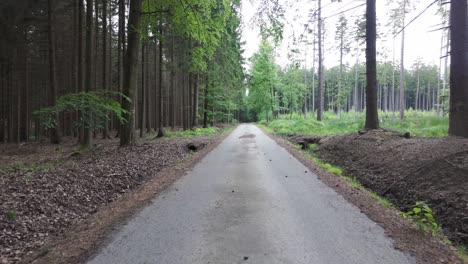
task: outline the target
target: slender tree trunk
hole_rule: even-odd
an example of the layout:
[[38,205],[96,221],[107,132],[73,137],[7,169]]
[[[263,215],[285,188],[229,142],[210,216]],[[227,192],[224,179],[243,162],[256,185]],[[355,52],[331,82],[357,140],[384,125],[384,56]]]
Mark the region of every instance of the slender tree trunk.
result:
[[134,139],[134,125],[133,118],[135,110],[133,101],[136,88],[139,49],[140,43],[140,37],[139,33],[141,17],[141,0],[130,0],[130,11],[128,25],[128,48],[126,52],[124,71],[123,94],[127,96],[131,101],[123,100],[122,107],[128,112],[123,116],[127,121],[121,126],[120,139],[120,146],[128,146]]
[[[449,73],[448,68],[448,59],[450,55],[449,52],[450,41],[452,30],[451,30],[447,32],[446,43],[446,54],[444,60],[444,73],[442,89],[442,93],[445,97],[447,95],[446,90],[448,77]],[[445,102],[442,102],[442,111],[445,112]]]
[[200,77],[198,73],[197,72],[195,79],[194,89],[193,106],[193,119],[192,117],[193,122],[192,126],[195,127],[199,126],[198,125],[198,113],[199,87]]
[[152,111],[150,87],[150,61],[149,57],[150,53],[150,46],[148,42],[146,45],[146,57],[147,65],[145,69],[145,77],[146,75],[145,82],[145,92],[146,96],[144,97],[146,106],[145,109],[146,129],[147,133],[151,132],[152,127],[151,124],[151,115]]
[[322,121],[323,117],[324,105],[324,89],[323,91],[324,85],[323,74],[322,45],[322,30],[321,9],[321,0],[319,0],[318,5],[318,55],[319,59],[318,74],[318,80],[319,84],[318,89],[318,102],[317,119],[318,121]]
[[[123,86],[124,70],[126,51],[125,23],[125,10],[126,12],[125,4],[125,0],[119,0],[118,3],[118,43],[117,52],[118,60],[117,64],[118,70],[117,69],[118,86],[119,92],[123,92]],[[117,124],[117,132],[116,137],[120,137],[121,125],[119,121]],[[119,100],[122,106],[123,105],[123,101],[122,97],[119,97]]]
[[416,89],[415,104],[415,110],[418,110],[419,104],[418,106],[419,98],[420,82],[420,75],[419,64],[418,62],[417,71],[417,85]]
[[175,81],[176,83],[176,78],[175,69],[176,71],[175,64],[176,66],[175,59],[175,39],[173,35],[171,38],[171,70],[170,74],[171,82],[171,118],[170,116],[171,122],[171,128],[173,129],[175,128],[176,118],[176,105],[175,98],[176,88]]
[[392,115],[394,118],[396,109],[395,104],[395,85],[396,81],[395,74],[395,40],[393,40],[393,50],[392,69],[392,83],[391,102],[391,107]]
[[[163,43],[162,39],[160,39],[159,44],[159,79],[158,102],[159,109],[158,114],[159,114],[158,123],[158,132],[157,137],[162,137],[164,136],[163,125],[163,109],[164,111],[163,104],[163,96],[162,98],[163,92],[163,83],[162,79],[163,75],[162,76],[163,60]],[[160,35],[163,36],[163,33],[162,26],[160,26]]]
[[[57,94],[56,69],[55,48],[55,40],[54,17],[54,10],[55,6],[52,0],[48,0],[48,36],[49,58],[49,74],[50,96],[50,106],[55,106],[56,102]],[[55,144],[59,144],[61,139],[60,136],[60,130],[59,115],[55,116],[56,122],[56,126],[50,130],[51,134],[50,137],[51,143]]]
[[315,40],[316,36],[314,31],[313,48],[313,52],[312,59],[313,63],[312,70],[312,76],[311,95],[312,93],[311,104],[312,108],[311,109],[312,115],[315,111]]
[[440,107],[440,103],[441,87],[442,69],[442,55],[444,35],[444,30],[441,30],[441,38],[440,49],[439,66],[438,70],[437,87],[436,109],[437,115],[439,116],[441,116]]
[[[107,0],[102,0],[102,38],[103,42],[102,49],[103,47],[102,62],[102,79],[103,89],[106,90],[110,90],[108,86],[107,67]],[[107,124],[105,124],[103,130],[103,139],[109,138],[108,133],[108,129]]]
[[203,121],[203,127],[206,128],[208,127],[208,98],[209,82],[209,78],[210,77],[206,76],[206,80],[204,92],[204,104]]
[[359,70],[359,62],[358,57],[357,55],[355,66],[355,75],[354,92],[354,105],[355,117],[356,115],[356,114],[359,110],[359,103],[358,105],[359,99],[359,93],[358,91],[359,83],[358,79],[359,75],[358,68]]
[[304,118],[308,117],[307,116],[307,108],[308,110],[307,101],[307,90],[308,85],[307,78],[307,47],[308,43],[307,36],[306,39],[305,51],[304,66],[304,93],[303,110]]
[[145,72],[146,67],[145,62],[145,55],[146,43],[143,43],[142,47],[141,56],[141,96],[140,117],[140,138],[143,137],[144,133],[145,121],[145,108],[146,102],[145,104],[145,99],[147,96],[147,94],[145,94],[145,77],[146,79]]
[[[93,84],[94,67],[93,48],[93,0],[87,0],[86,5],[87,10],[86,17],[86,50],[85,55],[86,59],[85,72],[85,91],[88,92],[92,90]],[[85,128],[83,138],[82,145],[87,147],[91,146],[91,131],[89,128]],[[87,113],[81,113],[83,115],[90,115]],[[87,118],[91,118],[88,116],[84,117]]]
[[341,107],[342,109],[341,102],[341,97],[342,81],[343,63],[343,45],[344,41],[343,36],[344,35],[342,31],[341,33],[340,40],[340,58],[339,73],[338,88],[337,101],[338,99],[337,108],[338,116],[341,120]]
[[[404,54],[405,34],[405,30],[404,27],[401,33],[402,34],[401,41],[401,47],[400,68],[400,88],[399,101],[400,115],[400,119],[404,118],[405,107],[404,90]],[[405,25],[406,5],[406,0],[403,1],[402,18],[402,27],[406,26]]]

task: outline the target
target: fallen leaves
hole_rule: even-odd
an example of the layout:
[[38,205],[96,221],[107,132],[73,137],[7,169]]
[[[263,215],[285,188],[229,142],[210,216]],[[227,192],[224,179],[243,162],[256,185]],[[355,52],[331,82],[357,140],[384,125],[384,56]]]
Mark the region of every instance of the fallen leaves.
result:
[[110,203],[143,184],[154,175],[165,167],[175,166],[183,159],[190,155],[191,150],[190,146],[197,146],[197,151],[210,143],[212,139],[208,138],[180,139],[160,140],[139,144],[125,148],[119,148],[110,142],[91,152],[69,158],[59,166],[31,171],[19,170],[0,175],[1,180],[0,191],[0,249],[1,263],[16,263],[24,256],[41,247],[47,238],[57,236],[95,212],[102,206]]

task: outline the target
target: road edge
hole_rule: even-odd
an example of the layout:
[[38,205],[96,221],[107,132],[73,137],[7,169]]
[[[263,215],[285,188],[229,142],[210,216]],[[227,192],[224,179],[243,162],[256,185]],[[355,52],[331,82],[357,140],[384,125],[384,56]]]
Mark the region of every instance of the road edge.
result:
[[260,126],[255,125],[270,138],[287,151],[298,160],[312,172],[316,174],[318,179],[334,190],[347,201],[355,206],[371,220],[383,228],[387,236],[392,239],[394,248],[407,254],[415,258],[417,264],[438,264],[442,263],[459,264],[463,264],[463,261],[456,255],[452,249],[438,238],[433,237],[429,234],[420,232],[415,225],[401,217],[400,213],[397,209],[380,204],[364,190],[352,188],[346,181],[327,171],[319,167],[292,144],[288,141],[278,136],[271,134]]
[[[183,160],[175,166],[165,168],[156,174],[140,188],[121,197],[112,203],[101,208],[94,214],[89,216],[80,223],[63,234],[52,242],[48,242],[36,253],[23,259],[18,263],[23,264],[29,263],[34,264],[75,264],[82,263],[95,254],[107,243],[109,238],[117,227],[127,222],[145,207],[156,197],[169,188],[178,180],[181,178],[209,153],[214,149],[231,134],[237,127],[236,125],[232,130],[225,134],[217,137],[209,145]],[[165,181],[161,181],[161,175],[165,175]]]

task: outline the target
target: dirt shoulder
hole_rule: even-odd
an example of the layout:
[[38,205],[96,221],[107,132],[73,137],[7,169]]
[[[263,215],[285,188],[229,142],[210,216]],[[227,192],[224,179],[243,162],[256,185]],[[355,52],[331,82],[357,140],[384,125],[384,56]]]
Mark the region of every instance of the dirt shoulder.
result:
[[[454,253],[454,249],[448,246],[438,238],[433,237],[428,234],[420,232],[416,226],[408,220],[403,219],[397,209],[383,205],[377,202],[367,191],[351,187],[345,180],[330,173],[321,168],[316,165],[289,141],[281,137],[269,134],[276,142],[286,149],[320,178],[326,184],[340,194],[347,200],[356,206],[371,219],[383,227],[387,235],[393,239],[395,248],[407,253],[415,257],[418,263],[423,264],[449,263],[455,264],[464,262]],[[340,154],[330,162],[337,165],[354,162],[351,157],[344,157],[345,154]],[[340,149],[349,149],[355,146],[341,142],[341,146],[338,142],[335,146],[336,152],[340,152]],[[330,151],[328,157],[333,156],[335,152]],[[365,156],[368,158],[373,155],[372,152]],[[360,153],[360,157],[363,158],[364,153]],[[330,149],[335,149],[330,144]],[[334,140],[328,139],[330,143]],[[296,145],[297,141],[292,140]],[[354,176],[349,174],[346,170],[347,175]],[[326,144],[325,141],[320,143]],[[321,144],[319,148],[323,148]],[[342,159],[339,163],[338,159]],[[314,141],[317,139],[310,139]]]
[[[0,175],[0,231],[0,263],[79,263],[96,250],[113,227],[123,222],[181,176],[219,143],[224,137],[208,137],[163,139],[143,142],[127,148],[120,148],[112,141],[101,141],[94,151],[76,155],[77,150],[64,144],[60,150],[40,149],[41,144],[30,146],[21,146],[22,150],[7,148],[0,151],[0,159],[5,165]],[[16,165],[21,156],[25,157],[26,163],[18,168],[10,166],[14,161]],[[39,157],[35,157],[27,153],[36,153]],[[53,154],[58,151],[62,153]]]

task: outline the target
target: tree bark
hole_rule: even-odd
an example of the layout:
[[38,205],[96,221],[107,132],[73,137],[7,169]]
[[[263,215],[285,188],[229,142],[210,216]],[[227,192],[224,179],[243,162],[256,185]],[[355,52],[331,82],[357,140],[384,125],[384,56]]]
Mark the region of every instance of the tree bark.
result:
[[208,94],[209,84],[209,80],[208,76],[206,76],[204,94],[204,102],[203,123],[203,127],[206,128],[208,127]]
[[141,0],[130,0],[130,11],[128,25],[128,47],[126,51],[126,56],[124,68],[123,94],[128,97],[131,101],[123,100],[122,108],[128,112],[123,116],[126,120],[125,124],[121,125],[120,140],[120,146],[128,146],[134,139],[134,125],[133,118],[135,110],[133,101],[136,88],[137,77],[138,57],[140,42],[140,37],[139,33],[141,18]]
[[[404,54],[405,34],[405,30],[404,27],[401,33],[402,34],[401,43],[401,47],[400,68],[400,88],[399,101],[400,115],[400,119],[404,118],[405,107],[404,90]],[[403,0],[402,19],[402,27],[406,26],[405,25],[406,5],[406,0]]]
[[321,0],[319,0],[318,5],[318,55],[319,59],[318,64],[318,83],[319,81],[318,88],[318,100],[317,119],[318,121],[322,121],[323,117],[324,105],[324,92],[323,88],[324,88],[323,71],[323,67],[322,40],[322,30],[321,9]]
[[[93,0],[87,0],[86,5],[87,9],[86,16],[86,48],[85,55],[86,59],[85,72],[85,91],[88,92],[92,90],[93,84],[94,67],[93,48]],[[88,128],[84,128],[84,132],[83,139],[81,145],[87,147],[91,146],[91,140],[92,142],[91,134],[91,130]],[[86,115],[89,113],[80,113]]]
[[[106,90],[110,90],[108,86],[107,69],[107,15],[107,0],[102,0],[102,35],[103,43],[102,47],[103,51],[102,58],[102,81],[103,87],[102,89]],[[103,139],[109,138],[108,133],[108,129],[107,122],[104,126],[103,131]]]
[[[158,78],[159,85],[158,94],[158,108],[159,106],[158,113],[159,116],[158,121],[158,130],[157,137],[162,137],[164,136],[163,123],[163,114],[164,110],[163,103],[163,79],[162,81],[163,76],[162,72],[163,66],[163,45],[162,38],[159,41],[159,69]],[[162,36],[163,34],[162,26],[160,26],[160,35]]]
[[[54,6],[53,0],[48,0],[48,37],[49,59],[49,76],[50,94],[49,103],[51,107],[56,105],[57,92],[56,71],[55,45],[54,17],[54,10],[55,4]],[[52,144],[59,144],[61,139],[60,136],[60,126],[58,113],[55,117],[56,123],[55,127],[51,129],[50,139]]]
[[452,0],[450,9],[451,51],[450,80],[450,97],[449,120],[449,134],[452,135],[468,138],[468,52],[468,5],[466,0],[454,1]]
[[419,71],[420,71],[419,67],[419,63],[418,62],[417,71],[417,85],[416,89],[415,104],[415,108],[413,109],[418,110],[419,102],[419,98],[420,82],[420,78]]
[[198,113],[199,87],[200,78],[198,73],[197,72],[195,79],[194,89],[193,106],[193,116],[192,121],[193,119],[192,127],[197,127],[198,125]]
[[376,92],[377,94],[376,59],[376,0],[367,0],[366,21],[366,78],[367,82],[366,95],[366,114],[365,129],[377,129],[379,126],[377,103]]
[[145,78],[148,76],[145,76],[145,71],[146,67],[145,63],[146,63],[145,59],[145,55],[146,43],[143,43],[142,47],[141,56],[141,97],[140,118],[140,138],[142,138],[144,134],[145,120],[146,120],[145,115],[145,111],[146,101],[145,99],[147,96],[145,89]]

